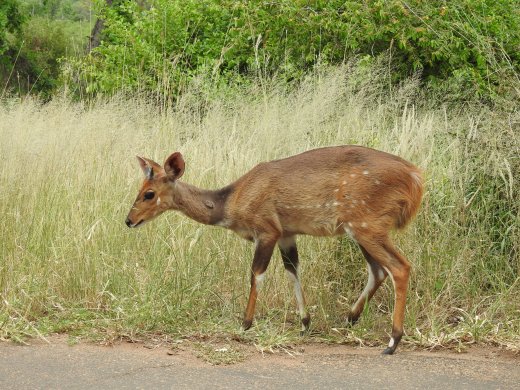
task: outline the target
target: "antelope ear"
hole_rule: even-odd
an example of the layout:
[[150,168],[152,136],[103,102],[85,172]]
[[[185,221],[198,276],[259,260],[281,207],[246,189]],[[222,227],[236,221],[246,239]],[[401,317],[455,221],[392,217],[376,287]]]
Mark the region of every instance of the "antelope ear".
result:
[[164,169],[169,180],[174,181],[178,179],[183,175],[185,167],[185,163],[182,154],[179,152],[175,152],[169,156],[166,160],[164,164]]
[[150,160],[137,156],[136,156],[142,169],[145,176],[148,180],[152,180],[154,176],[153,164]]

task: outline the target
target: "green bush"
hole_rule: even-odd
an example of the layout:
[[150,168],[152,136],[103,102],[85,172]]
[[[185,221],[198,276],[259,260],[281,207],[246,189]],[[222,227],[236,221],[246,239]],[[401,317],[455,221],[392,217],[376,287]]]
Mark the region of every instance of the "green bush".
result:
[[517,0],[485,0],[478,2],[470,0],[424,2],[419,0],[407,1],[332,1],[284,0],[273,2],[236,0],[152,0],[147,7],[141,7],[136,2],[123,0],[101,11],[106,23],[103,42],[92,54],[73,66],[76,77],[84,76],[82,80],[87,91],[110,93],[120,90],[140,90],[169,93],[178,91],[184,79],[201,72],[210,72],[215,76],[244,75],[255,73],[263,75],[281,74],[288,79],[298,79],[318,63],[340,63],[353,55],[374,56],[390,50],[395,81],[399,81],[413,73],[419,73],[427,84],[454,94],[456,98],[472,96],[492,98],[496,95],[510,92],[509,78],[520,70],[520,14]]
[[61,70],[61,60],[66,57],[73,58],[79,54],[83,55],[87,41],[87,36],[90,29],[90,23],[82,20],[84,16],[80,12],[84,5],[82,1],[72,0],[25,0],[18,2],[14,0],[9,0],[0,4],[0,82],[2,86],[2,96],[9,92],[15,92],[19,94],[33,93],[39,94],[45,99],[50,98],[59,85]]
[[19,32],[24,21],[24,17],[20,11],[20,7],[17,0],[3,0],[0,4],[0,60],[1,58],[3,63],[5,59],[4,54],[9,48],[8,33],[14,33]]
[[30,92],[39,94],[45,99],[50,98],[58,86],[61,72],[61,60],[66,57],[71,58],[79,53],[83,54],[85,42],[86,30],[87,25],[65,20],[54,20],[44,17],[37,16],[27,20],[17,37],[13,41],[11,49],[7,52],[9,59],[9,68],[12,69],[9,81],[10,88],[20,93]]

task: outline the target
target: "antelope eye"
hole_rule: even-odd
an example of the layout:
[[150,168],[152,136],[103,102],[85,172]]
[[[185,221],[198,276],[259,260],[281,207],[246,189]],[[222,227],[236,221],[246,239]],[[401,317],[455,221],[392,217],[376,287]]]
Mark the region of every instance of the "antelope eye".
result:
[[147,200],[153,199],[155,195],[156,194],[152,191],[147,191],[144,195],[144,199]]

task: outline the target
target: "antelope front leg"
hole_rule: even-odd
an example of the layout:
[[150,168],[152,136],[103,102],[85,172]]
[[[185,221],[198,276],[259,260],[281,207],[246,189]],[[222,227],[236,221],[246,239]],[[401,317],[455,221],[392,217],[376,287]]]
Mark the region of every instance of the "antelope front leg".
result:
[[279,240],[278,243],[285,269],[289,278],[294,283],[294,291],[302,325],[302,334],[309,328],[310,322],[310,317],[305,306],[305,300],[302,288],[298,276],[298,270],[299,260],[297,248],[294,236],[289,237],[285,237]]
[[253,320],[258,293],[264,278],[264,273],[268,266],[273,253],[274,247],[277,241],[276,237],[275,239],[269,239],[257,240],[255,252],[252,267],[251,282],[251,286],[249,298],[243,322],[243,327],[245,331],[251,327]]

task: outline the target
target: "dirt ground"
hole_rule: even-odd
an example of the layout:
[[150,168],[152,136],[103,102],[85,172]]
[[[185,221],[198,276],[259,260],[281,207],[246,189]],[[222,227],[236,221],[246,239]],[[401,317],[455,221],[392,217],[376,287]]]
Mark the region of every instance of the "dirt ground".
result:
[[227,388],[318,388],[335,389],[354,388],[445,389],[449,388],[494,389],[520,389],[520,356],[490,347],[471,348],[466,353],[413,351],[400,348],[394,356],[382,356],[380,348],[355,348],[350,346],[314,344],[267,353],[259,352],[255,347],[236,343],[213,343],[185,341],[167,345],[159,343],[133,343],[123,342],[108,346],[85,343],[70,345],[66,336],[53,336],[47,342],[33,339],[28,346],[0,343],[0,389],[62,389],[110,388],[114,389]]

